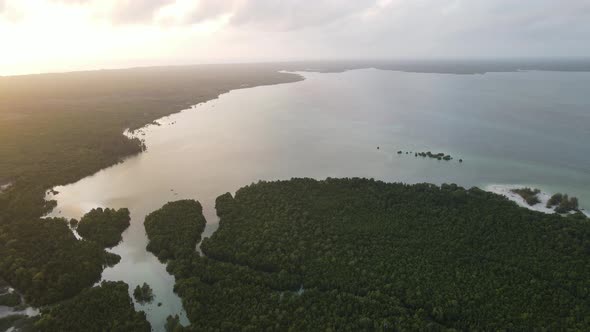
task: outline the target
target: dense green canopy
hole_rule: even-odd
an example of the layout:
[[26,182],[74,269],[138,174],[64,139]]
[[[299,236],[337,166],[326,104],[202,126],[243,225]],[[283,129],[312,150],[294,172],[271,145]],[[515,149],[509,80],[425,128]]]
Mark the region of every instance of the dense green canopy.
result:
[[83,331],[87,332],[116,331],[124,332],[145,331],[152,331],[144,312],[136,312],[128,292],[128,285],[123,282],[102,282],[100,286],[90,288],[83,291],[73,298],[43,310],[40,320],[36,323],[36,327],[43,331],[49,332],[54,331]]
[[147,303],[152,302],[154,297],[153,292],[151,288],[148,284],[144,282],[142,286],[137,285],[135,289],[134,290],[133,295],[136,301],[143,304],[143,303]]
[[80,235],[86,239],[97,243],[103,247],[112,247],[118,244],[122,239],[121,233],[130,225],[130,213],[128,209],[124,208],[117,210],[106,208],[107,209],[98,208],[93,209],[83,216],[77,226],[77,230]]
[[169,269],[177,279],[176,290],[181,296],[194,330],[351,330],[487,329],[530,330],[590,329],[590,224],[587,219],[543,214],[522,208],[502,197],[476,188],[467,190],[453,185],[436,186],[428,184],[409,185],[391,184],[365,179],[328,179],[324,181],[295,179],[290,181],[262,182],[239,189],[234,200],[228,193],[217,200],[217,207],[221,220],[219,230],[209,239],[204,240],[201,247],[207,258],[198,255],[171,257]]
[[49,218],[42,220],[25,220],[19,223],[0,224],[0,276],[6,280],[25,295],[27,301],[35,305],[47,304],[65,299],[73,296],[86,287],[90,286],[99,280],[104,266],[113,264],[119,260],[119,256],[106,252],[95,243],[77,240],[69,228],[66,220],[61,218]]
[[160,260],[165,261],[171,257],[192,256],[195,250],[196,244],[201,240],[201,234],[205,228],[206,222],[202,214],[202,207],[199,202],[192,200],[180,200],[165,204],[162,208],[149,214],[145,219],[144,225],[149,239],[150,239],[147,250],[154,253]]

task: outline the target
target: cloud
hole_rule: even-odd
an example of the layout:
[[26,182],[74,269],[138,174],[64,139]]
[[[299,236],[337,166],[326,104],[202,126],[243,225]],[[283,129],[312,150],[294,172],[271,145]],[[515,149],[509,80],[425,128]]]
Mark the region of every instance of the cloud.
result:
[[286,30],[290,30],[325,25],[346,17],[357,14],[375,5],[376,0],[320,0],[308,1],[286,0],[282,1],[264,0],[259,1],[243,1],[237,8],[232,18],[231,23],[237,25],[248,25],[265,29]]
[[217,18],[221,15],[226,14],[231,14],[236,6],[236,2],[229,0],[220,0],[214,1],[206,0],[204,1],[200,1],[198,5],[189,17],[188,22],[197,23]]
[[[174,3],[174,0],[123,0],[117,2],[108,18],[114,23],[125,24],[140,24],[138,23],[148,24],[153,21],[155,13],[161,8]],[[77,0],[69,0],[73,2]]]
[[[198,24],[210,20],[214,20],[223,14],[231,15],[229,23],[236,26],[257,28],[263,30],[273,29],[278,31],[293,30],[324,25],[345,17],[356,14],[374,6],[381,1],[371,0],[318,0],[312,1],[284,0],[280,1],[272,0],[123,0],[116,3],[107,19],[116,24],[149,24],[154,23],[176,25],[185,25]],[[91,0],[53,0],[79,4],[94,2]]]
[[[69,65],[74,62],[87,63],[85,49],[93,49],[96,56],[91,61],[115,63],[121,59],[125,59],[125,66],[139,59],[143,63],[190,63],[203,62],[289,60],[347,58],[513,57],[590,56],[590,0],[289,0],[0,0],[0,33],[3,37],[3,53],[0,59],[0,67],[9,68],[15,63],[29,69],[31,62],[47,63],[54,60]],[[51,61],[47,55],[48,49],[56,53]]]

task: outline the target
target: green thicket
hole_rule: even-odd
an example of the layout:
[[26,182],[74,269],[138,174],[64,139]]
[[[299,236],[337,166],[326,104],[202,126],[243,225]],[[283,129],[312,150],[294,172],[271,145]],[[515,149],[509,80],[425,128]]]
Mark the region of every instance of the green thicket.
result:
[[8,293],[0,294],[0,306],[4,306],[13,307],[17,306],[21,304],[21,298],[19,294],[15,292],[6,292]]
[[167,268],[176,276],[175,290],[180,294],[194,331],[215,330],[441,330],[447,328],[466,330],[541,330],[590,330],[590,269],[589,252],[590,224],[587,219],[549,215],[524,209],[502,197],[476,188],[467,190],[453,185],[436,186],[428,184],[404,185],[361,179],[329,179],[322,181],[295,179],[290,181],[262,182],[239,189],[234,199],[228,193],[217,200],[220,227],[212,237],[203,241],[201,248],[206,257],[182,255],[171,260]]
[[150,240],[147,246],[147,250],[155,254],[161,261],[165,261],[170,258],[187,256],[191,257],[195,250],[196,244],[200,241],[206,222],[202,214],[202,207],[199,202],[192,200],[180,200],[165,204],[162,208],[153,212],[146,216],[144,224],[147,235]]
[[36,305],[41,305],[59,301],[72,296],[98,281],[104,266],[113,264],[118,261],[119,257],[111,253],[107,253],[94,242],[82,241],[76,239],[70,230],[65,219],[59,218],[50,218],[41,220],[26,220],[16,223],[0,224],[0,276],[23,293],[27,302]]
[[121,233],[130,225],[130,214],[128,209],[124,208],[117,210],[106,208],[107,209],[96,208],[85,214],[77,225],[77,230],[79,234],[87,240],[93,241],[106,248],[116,246],[122,239]]
[[142,304],[152,302],[154,297],[153,292],[151,288],[148,284],[144,282],[142,286],[137,285],[133,293],[135,300]]
[[144,312],[136,312],[128,292],[128,284],[120,282],[103,282],[98,286],[86,289],[76,296],[70,299],[45,309],[36,325],[39,330],[48,332],[55,331],[85,331],[89,332],[114,331],[128,332],[133,331],[151,331],[150,325],[147,321]]
[[537,204],[541,202],[540,201],[538,197],[539,192],[541,191],[538,189],[533,189],[526,187],[528,188],[524,188],[512,189],[511,192],[512,192],[519,195],[520,196],[525,200],[528,205],[532,206]]
[[549,208],[554,208],[555,212],[562,214],[571,212],[572,211],[578,211],[579,206],[578,205],[578,200],[575,196],[570,198],[567,194],[556,193],[549,199],[546,206]]

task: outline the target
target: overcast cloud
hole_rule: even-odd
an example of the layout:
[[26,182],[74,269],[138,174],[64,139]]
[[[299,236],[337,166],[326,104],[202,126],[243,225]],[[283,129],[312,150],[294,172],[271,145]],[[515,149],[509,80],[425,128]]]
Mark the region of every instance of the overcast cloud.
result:
[[[0,0],[0,33],[13,32],[34,39],[52,38],[62,48],[79,43],[102,53],[100,59],[89,56],[86,62],[91,66],[126,64],[149,64],[342,58],[475,57],[590,56],[590,0],[323,0],[304,1],[286,0]],[[78,60],[83,52],[76,48],[49,56],[52,60]],[[12,63],[18,62],[22,40],[13,37],[14,45],[7,44],[14,52]],[[83,40],[74,30],[85,33],[92,42]],[[34,50],[33,46],[27,45],[22,51]],[[39,61],[30,55],[27,61]],[[37,40],[28,40],[34,45]]]

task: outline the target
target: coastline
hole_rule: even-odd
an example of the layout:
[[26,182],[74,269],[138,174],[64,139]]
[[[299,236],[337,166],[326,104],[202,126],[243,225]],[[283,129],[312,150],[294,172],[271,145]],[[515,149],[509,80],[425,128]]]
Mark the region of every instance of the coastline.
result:
[[[206,101],[200,102],[189,107],[187,106],[180,110],[175,111],[151,121],[142,127],[132,130],[128,128],[123,132],[123,136],[125,136],[129,139],[136,138],[141,139],[142,133],[148,130],[152,129],[156,131],[161,131],[157,127],[163,126],[170,125],[175,123],[175,119],[170,119],[169,117],[176,115],[195,109],[199,105],[207,103],[208,101],[212,101],[219,98],[222,94],[223,95],[228,93],[234,90],[219,94],[217,97],[210,99]],[[180,194],[181,196],[177,198],[183,198],[183,194],[187,195],[174,186],[174,190],[170,189],[168,193],[169,187],[159,187],[163,188],[167,195],[169,195],[170,199],[178,199],[172,195]],[[133,158],[140,155],[143,151],[139,152],[139,153],[125,157],[125,159],[129,158]],[[115,164],[102,169],[97,172],[98,173],[106,171],[106,170],[115,166]],[[235,90],[249,88],[254,86],[243,87],[241,85],[239,88],[233,89]],[[374,151],[374,145],[371,145],[370,151]],[[178,125],[182,125],[182,121],[178,121]],[[283,84],[281,83],[274,84],[265,84],[268,85],[272,85]],[[92,200],[88,200],[88,202],[97,202]],[[144,309],[143,307],[138,309],[136,306],[136,309],[140,310]],[[138,228],[133,231],[138,233]],[[250,105],[241,103],[240,106],[245,105]],[[60,191],[61,191],[59,187],[54,187]],[[215,104],[211,106],[207,106],[214,108]],[[210,222],[212,221],[208,218],[206,219]],[[139,221],[140,217],[141,216],[137,216]],[[220,194],[223,192],[219,192],[216,194]],[[213,113],[220,113],[218,112],[210,112]],[[203,163],[203,160],[198,161]],[[105,272],[103,270],[103,277]],[[201,182],[199,185],[203,184]],[[78,182],[79,180],[74,181]],[[87,207],[91,208],[90,206]],[[118,267],[121,268],[121,266]]]
[[[521,207],[523,207],[533,211],[541,212],[547,214],[555,214],[556,212],[551,208],[547,208],[546,205],[552,194],[544,191],[541,191],[537,196],[541,202],[531,206],[526,202],[523,197],[511,191],[511,190],[516,189],[527,187],[532,187],[529,185],[507,184],[490,184],[481,188],[486,191],[494,193],[505,197],[509,200],[515,203]],[[590,212],[582,207],[581,206],[580,210],[583,214],[590,218]]]

